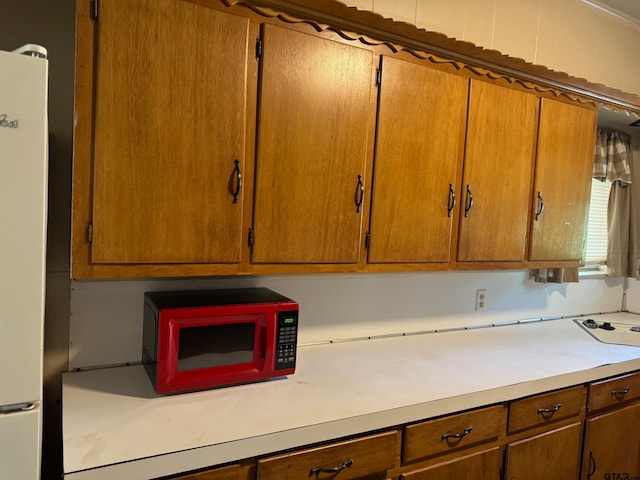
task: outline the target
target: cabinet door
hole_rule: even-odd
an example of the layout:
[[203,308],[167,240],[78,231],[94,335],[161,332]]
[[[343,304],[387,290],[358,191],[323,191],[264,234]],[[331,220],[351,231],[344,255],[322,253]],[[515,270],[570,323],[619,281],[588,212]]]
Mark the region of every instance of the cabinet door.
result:
[[463,186],[457,259],[460,262],[477,261],[523,261],[526,241],[537,121],[537,98],[532,95],[485,82],[471,80],[471,84],[463,180]]
[[176,477],[172,477],[172,480],[239,480],[242,471],[240,465],[229,465],[231,466],[215,468],[208,470]]
[[400,480],[458,480],[462,479],[469,480],[500,480],[502,461],[502,453],[500,447],[496,447],[491,449],[470,455],[457,458],[417,471],[405,473],[400,476]]
[[228,263],[239,262],[241,243],[242,191],[234,204],[236,184],[235,164],[242,170],[244,162],[248,19],[230,15],[191,3],[168,0],[109,0],[100,3],[100,14],[97,23],[97,49],[95,81],[94,169],[92,261],[96,263]]
[[504,480],[523,480],[576,479],[579,475],[581,438],[582,430],[580,422],[565,427],[507,444],[505,472]]
[[458,168],[462,159],[467,99],[468,79],[406,61],[384,56],[382,62],[382,81],[380,86],[372,205],[368,259],[369,263],[396,262],[448,262],[449,258],[454,196],[458,187]]
[[596,122],[596,111],[545,98],[542,98],[534,190],[534,199],[529,260],[534,261],[561,260],[573,260],[578,261],[582,258],[585,223],[590,198],[591,180],[594,157]]
[[368,188],[366,162],[373,127],[372,122],[373,57],[370,51],[311,35],[266,24],[263,33],[264,46],[261,61],[261,76],[254,217],[255,240],[251,259],[255,263],[356,263],[359,258],[363,206],[361,188]]
[[[607,478],[616,479],[631,479],[640,477],[640,402],[628,407],[620,409],[586,420],[583,460],[583,479],[589,479],[598,480]],[[611,475],[615,473],[621,476]]]

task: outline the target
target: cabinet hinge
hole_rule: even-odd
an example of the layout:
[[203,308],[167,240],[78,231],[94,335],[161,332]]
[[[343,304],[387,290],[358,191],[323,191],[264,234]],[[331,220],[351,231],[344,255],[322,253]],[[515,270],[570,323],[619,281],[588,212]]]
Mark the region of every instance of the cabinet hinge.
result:
[[98,16],[98,0],[90,0],[90,16],[91,20],[95,22],[97,20]]
[[261,38],[259,36],[256,40],[256,50],[255,54],[257,59],[260,59],[262,55],[263,51],[263,42]]
[[376,71],[376,86],[380,86],[382,81],[382,69],[380,68],[379,67]]
[[367,251],[369,249],[370,241],[370,232],[366,232],[364,242],[364,246]]
[[253,228],[249,228],[248,235],[248,246],[252,247],[254,245],[255,237],[254,229]]
[[86,229],[86,242],[90,244],[92,243],[93,237],[93,228],[92,223],[88,223]]

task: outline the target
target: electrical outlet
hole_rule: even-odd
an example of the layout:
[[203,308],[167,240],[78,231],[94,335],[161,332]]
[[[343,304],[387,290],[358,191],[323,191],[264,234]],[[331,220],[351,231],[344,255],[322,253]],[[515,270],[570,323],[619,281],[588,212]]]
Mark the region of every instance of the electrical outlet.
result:
[[476,311],[483,310],[485,310],[484,309],[486,305],[486,289],[477,289],[476,292],[476,305],[475,309]]

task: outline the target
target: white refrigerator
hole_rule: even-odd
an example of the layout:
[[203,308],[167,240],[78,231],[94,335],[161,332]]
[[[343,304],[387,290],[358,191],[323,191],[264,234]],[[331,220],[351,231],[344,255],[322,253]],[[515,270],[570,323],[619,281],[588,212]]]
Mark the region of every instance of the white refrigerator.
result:
[[0,480],[28,480],[40,478],[42,417],[41,403],[42,393],[43,330],[45,287],[45,264],[47,201],[48,137],[47,112],[48,66],[45,48],[35,45],[27,45],[13,52],[0,51]]

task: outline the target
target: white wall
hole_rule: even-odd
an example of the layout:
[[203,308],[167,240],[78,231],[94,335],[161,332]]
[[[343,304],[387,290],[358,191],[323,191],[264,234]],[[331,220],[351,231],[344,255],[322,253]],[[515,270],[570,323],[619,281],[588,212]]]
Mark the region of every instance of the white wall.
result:
[[[640,216],[640,134],[632,135],[632,188],[635,188],[632,192],[632,201],[636,210],[637,215]],[[640,280],[634,279],[628,279],[628,289],[626,295],[626,309],[633,312],[640,313]],[[637,235],[640,240],[640,218],[636,223]],[[637,254],[640,258],[640,250]],[[629,132],[631,129],[627,129]]]
[[[301,343],[477,325],[535,318],[617,311],[621,309],[622,293],[622,280],[587,279],[575,284],[542,284],[533,282],[524,271],[501,272],[442,272],[420,273],[288,275],[203,279],[72,282],[69,365],[70,369],[140,361],[143,295],[145,291],[175,289],[228,288],[263,286],[270,288],[299,302],[301,311],[299,339]],[[478,288],[487,289],[486,309],[481,312],[475,312],[475,295]]]
[[640,64],[637,60],[636,48],[640,43],[640,24],[606,13],[580,0],[342,0],[346,5],[376,12],[387,18],[408,22],[430,31],[434,31],[515,57],[578,77],[640,95]]
[[640,313],[640,280],[634,279],[628,279],[628,289],[626,293],[626,310],[636,313]]

